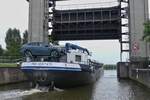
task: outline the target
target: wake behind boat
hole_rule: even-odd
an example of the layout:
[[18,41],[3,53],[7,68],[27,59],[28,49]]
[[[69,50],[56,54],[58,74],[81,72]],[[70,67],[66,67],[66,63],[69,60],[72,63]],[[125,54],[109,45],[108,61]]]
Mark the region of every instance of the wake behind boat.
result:
[[103,72],[103,64],[96,62],[98,61],[91,60],[91,54],[87,49],[73,44],[68,43],[67,42],[65,46],[56,46],[43,43],[39,42],[33,42],[31,43],[25,44],[21,49],[22,54],[25,56],[26,60],[21,64],[21,68],[23,72],[27,75],[28,79],[32,82],[33,85],[37,84],[41,86],[54,86],[58,88],[63,88],[72,87],[76,86],[83,85],[95,82],[100,76]]

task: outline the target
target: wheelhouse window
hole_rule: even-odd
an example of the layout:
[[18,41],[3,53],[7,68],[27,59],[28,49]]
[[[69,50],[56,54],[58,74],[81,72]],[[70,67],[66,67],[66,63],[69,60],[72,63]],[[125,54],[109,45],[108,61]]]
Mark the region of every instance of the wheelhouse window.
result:
[[80,62],[81,62],[81,55],[75,55],[75,61]]

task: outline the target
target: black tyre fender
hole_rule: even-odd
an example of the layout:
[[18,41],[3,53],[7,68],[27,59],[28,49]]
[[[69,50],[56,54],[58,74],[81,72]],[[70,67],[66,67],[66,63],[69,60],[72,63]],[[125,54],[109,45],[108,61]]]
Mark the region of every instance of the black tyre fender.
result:
[[50,56],[53,57],[58,58],[60,55],[58,50],[54,49],[50,51]]
[[92,65],[92,67],[90,67],[91,73],[95,73],[95,69]]
[[35,82],[31,82],[29,83],[31,88],[36,88],[36,83]]

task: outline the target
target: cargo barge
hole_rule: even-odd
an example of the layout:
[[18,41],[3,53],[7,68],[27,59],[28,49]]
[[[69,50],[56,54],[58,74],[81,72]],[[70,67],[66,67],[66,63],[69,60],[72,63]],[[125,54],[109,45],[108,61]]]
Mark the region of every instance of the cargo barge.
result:
[[33,85],[37,84],[41,86],[48,86],[60,88],[66,88],[84,85],[87,84],[94,83],[95,81],[99,79],[103,72],[103,64],[91,59],[91,54],[87,49],[73,44],[68,43],[67,42],[65,46],[56,46],[38,42],[34,43],[29,43],[24,45],[21,50],[22,54],[25,56],[26,60],[21,64],[21,68],[23,72],[27,75],[28,79],[31,81]]

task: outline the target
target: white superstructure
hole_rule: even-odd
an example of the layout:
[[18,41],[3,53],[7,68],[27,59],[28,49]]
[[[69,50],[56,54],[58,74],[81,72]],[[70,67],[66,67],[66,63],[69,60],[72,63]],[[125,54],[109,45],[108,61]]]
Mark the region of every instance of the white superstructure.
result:
[[90,59],[90,55],[87,54],[87,52],[85,52],[78,50],[70,50],[68,54],[67,52],[67,62],[70,63],[75,63],[84,64],[88,64],[88,60]]

